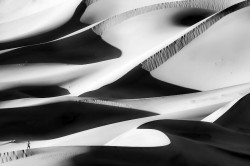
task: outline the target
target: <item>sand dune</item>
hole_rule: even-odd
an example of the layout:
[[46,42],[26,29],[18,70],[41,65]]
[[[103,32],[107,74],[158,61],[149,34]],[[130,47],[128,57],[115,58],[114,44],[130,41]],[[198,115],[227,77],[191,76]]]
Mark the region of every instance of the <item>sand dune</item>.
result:
[[57,39],[64,36],[74,32],[85,27],[89,25],[85,24],[84,24],[80,22],[80,18],[86,9],[86,4],[83,2],[82,2],[77,6],[75,6],[75,9],[72,9],[74,13],[73,14],[68,20],[61,25],[54,28],[51,27],[49,31],[48,29],[46,32],[27,37],[23,39],[20,39],[12,41],[5,41],[0,43],[0,49],[5,49],[19,47],[24,46],[41,43],[46,42]]
[[48,148],[32,149],[32,151],[33,155],[28,157],[15,160],[13,160],[10,162],[5,162],[4,165],[10,165],[8,166],[17,165],[29,165],[32,163],[36,163],[36,165],[41,166],[47,165],[48,166],[58,165],[63,166],[67,166],[72,165],[71,159],[79,155],[81,155],[87,152],[89,148],[87,147],[54,147],[52,148]]
[[[175,156],[174,154],[169,152],[173,150],[185,155],[190,153],[191,151],[186,151],[182,148],[177,147],[187,147],[191,146],[203,151],[205,153],[197,153],[197,151],[192,151],[196,154],[206,154],[215,152],[212,147],[217,147],[226,150],[234,151],[236,153],[243,153],[247,155],[247,151],[245,150],[249,136],[244,134],[236,133],[215,125],[202,122],[167,120],[162,119],[169,119],[165,116],[160,115],[151,117],[117,123],[92,129],[52,140],[42,141],[35,141],[31,143],[33,147],[59,146],[94,145],[103,145],[107,143],[110,145],[110,141],[118,144],[116,145],[122,145],[126,144],[127,139],[123,140],[124,135],[120,136],[127,131],[129,134],[134,131],[134,128],[141,126],[140,129],[155,129],[164,132],[169,138],[171,142],[169,146],[162,146],[159,148],[155,147],[151,148],[155,153],[159,149],[165,149],[166,153],[170,155],[168,158],[164,157],[164,162],[177,162],[176,160],[172,161],[171,158]],[[1,146],[1,152],[7,151],[7,149],[11,151],[25,148],[26,142],[18,143]],[[91,148],[90,155],[93,151],[100,150],[107,150],[106,154],[113,154],[113,147],[97,147]],[[128,147],[115,147],[121,154],[128,154],[126,150]],[[93,162],[89,154],[87,158],[82,157],[77,160],[86,164],[86,160]],[[141,149],[133,147],[130,151],[131,155],[133,151],[141,154]],[[232,159],[232,160],[240,163],[245,161],[237,157]],[[215,154],[223,157],[228,154],[222,151]],[[202,162],[208,160],[207,155],[202,155]],[[201,163],[201,160],[190,159],[190,163],[197,162]],[[198,137],[193,134],[189,135],[188,132],[194,133],[194,128],[196,128],[196,132],[199,137]],[[101,156],[96,156],[94,161],[98,162]],[[216,140],[210,140],[209,134],[211,134],[212,138],[215,136]],[[148,150],[144,148],[145,155],[150,154]],[[128,160],[120,160],[120,162],[124,163],[128,162]],[[138,133],[137,136],[132,134],[132,138],[138,138]],[[229,110],[225,116],[231,114],[231,110]],[[181,134],[181,130],[185,131],[185,135]],[[232,147],[236,145],[242,149]],[[219,160],[214,160],[215,164],[219,162]],[[201,147],[200,142],[205,144]],[[176,128],[180,132],[175,132]],[[101,140],[100,138],[99,134],[102,134]],[[207,131],[205,135],[203,131]],[[140,164],[143,161],[139,160]],[[104,135],[101,133],[107,133]],[[219,141],[223,139],[223,142]],[[158,163],[162,165],[162,162]],[[189,141],[191,139],[194,141]]]
[[81,17],[82,22],[89,23],[91,24],[111,17],[116,16],[122,13],[135,10],[139,11],[141,9],[158,4],[162,5],[163,4],[169,4],[168,8],[172,8],[177,6],[180,7],[189,7],[193,6],[194,8],[198,3],[200,7],[204,9],[212,9],[221,10],[234,4],[243,1],[241,0],[220,0],[216,1],[210,0],[212,1],[196,0],[129,0],[125,1],[119,0],[98,0],[97,2],[88,7],[85,14]]
[[197,117],[199,118],[207,114],[211,114],[211,113],[229,103],[237,98],[244,96],[245,94],[249,92],[249,84],[240,85],[211,91],[202,92],[187,94],[178,95],[163,97],[150,98],[132,99],[121,99],[119,100],[115,99],[111,101],[113,101],[125,104],[131,108],[143,110],[160,114],[168,114],[174,119],[175,116],[179,118],[182,117],[188,118],[188,116],[193,118]]
[[67,95],[70,93],[65,89],[61,88],[57,86],[32,86],[28,87],[20,87],[6,90],[0,91],[0,101],[5,101],[17,99],[28,98],[35,98],[33,97],[42,98],[55,97],[60,96]]
[[0,0],[0,164],[15,166],[39,165],[54,166],[102,165],[115,165],[119,166],[132,165],[171,165],[175,166],[212,165],[248,166],[250,162],[250,147],[248,102],[250,94],[248,49],[248,17],[250,1],[236,0],[81,0],[66,1],[54,0],[21,0],[17,2],[10,0]]
[[[108,146],[100,147],[95,147],[83,148],[87,151],[79,151],[83,154],[77,154],[71,159],[73,165],[77,165],[83,163],[87,165],[99,164],[116,163],[131,164],[135,161],[139,164],[146,164],[155,163],[156,165],[169,164],[180,165],[184,164],[191,165],[194,163],[199,164],[206,162],[219,165],[223,164],[238,165],[236,164],[247,165],[249,161],[248,160],[249,153],[247,149],[249,145],[249,135],[241,132],[241,133],[226,129],[223,124],[217,124],[190,121],[170,120],[155,120],[158,118],[151,118],[150,123],[144,124],[146,121],[140,123],[140,129],[155,129],[165,133],[169,138],[172,143],[166,146],[142,148],[130,147],[112,147]],[[230,116],[232,112],[229,110],[223,117],[231,117],[226,120],[233,120],[234,116]],[[126,155],[128,158],[121,157]],[[248,101],[246,96],[244,100]],[[225,158],[224,159],[222,163],[221,158]],[[131,125],[131,121],[127,124]],[[210,160],[212,155],[213,160]],[[52,149],[58,149],[57,147]],[[36,153],[38,150],[34,150]],[[31,160],[32,158],[26,158]],[[104,158],[106,162],[103,162]]]
[[[181,11],[190,10],[181,8],[177,9],[172,9],[155,11],[138,16],[121,23],[118,25],[109,29],[101,36],[105,41],[118,48],[122,51],[121,58],[112,61],[108,61],[95,64],[80,66],[61,66],[65,72],[59,72],[64,74],[63,80],[61,79],[54,80],[49,76],[37,78],[36,74],[36,82],[40,82],[41,79],[54,84],[58,84],[62,87],[69,90],[71,94],[78,95],[90,91],[95,90],[103,86],[111,83],[122,77],[125,74],[147,58],[155,52],[162,48],[166,43],[166,38],[168,38],[169,43],[174,38],[178,38],[186,28],[185,26],[174,25],[170,18],[174,15]],[[33,85],[35,84],[33,74],[30,72],[23,74],[19,74],[18,80],[24,84]],[[16,82],[10,81],[17,78],[12,78],[8,80],[10,88],[16,86]],[[30,68],[29,70],[35,71],[40,73],[41,72],[30,65],[26,66],[22,70]],[[69,68],[78,68],[74,73],[70,72]],[[17,75],[17,71],[7,75]],[[6,75],[3,69],[0,75]],[[60,74],[54,71],[54,72],[60,79]],[[168,22],[163,22],[167,17],[169,17]],[[144,42],[137,47],[133,47],[139,43]],[[138,36],[131,40],[130,36]],[[71,39],[72,36],[61,40]],[[18,72],[20,72],[21,67],[18,67]],[[12,51],[5,53],[10,55]],[[50,68],[47,64],[45,68]],[[29,76],[28,80],[24,77]],[[86,86],[86,84],[90,85],[92,86]],[[21,61],[25,61],[22,58]],[[167,27],[168,31],[165,30]],[[82,32],[83,34],[87,32]],[[55,42],[62,41],[60,40]],[[149,39],[151,40],[144,40]]]
[[[34,35],[43,33],[50,30],[54,29],[60,26],[69,20],[74,13],[75,8],[82,0],[74,0],[69,2],[63,1],[56,1],[52,2],[43,0],[43,1],[22,0],[18,3],[8,2],[4,1],[5,5],[1,7],[3,7],[7,12],[10,7],[10,10],[14,10],[18,11],[13,14],[1,14],[0,24],[1,24],[0,29],[1,35],[0,41],[1,43],[15,40]],[[7,15],[7,17],[4,16]]]
[[62,100],[57,102],[44,104],[31,106],[27,106],[11,108],[4,108],[0,109],[1,118],[0,123],[1,129],[1,140],[11,140],[14,138],[21,141],[24,140],[50,139],[68,135],[74,133],[112,123],[138,118],[156,115],[155,113],[151,113],[146,111],[134,110],[128,108],[116,107],[105,105],[101,105],[90,103],[83,102],[79,101]]
[[85,97],[89,97],[100,98],[109,100],[116,99],[131,99],[142,98],[157,97],[174,95],[192,93],[198,91],[177,86],[160,81],[151,77],[149,73],[141,68],[142,67],[138,66],[132,70],[120,79],[109,85],[107,85],[101,88],[94,91],[88,92],[81,95],[81,96]]
[[[41,141],[33,142],[33,147],[37,147],[56,146],[69,145],[67,146],[78,145],[104,145],[108,143],[109,146],[111,140],[122,140],[121,138],[120,135],[126,132],[132,132],[133,134],[133,129],[134,129],[148,122],[152,122],[158,120],[169,119],[168,115],[157,115],[159,116],[155,116],[126,121],[112,124],[91,129],[70,135],[63,137],[45,141]],[[21,149],[25,147],[26,143],[24,142],[25,143],[21,143],[15,144],[2,146],[2,151],[11,148],[15,150]],[[232,112],[228,111],[227,113],[228,115]],[[103,136],[102,133],[107,133]],[[125,142],[121,141],[121,144]],[[100,107],[98,108],[102,108],[104,107]],[[94,110],[98,110],[97,108]],[[101,139],[100,135],[102,135]],[[3,112],[3,110],[0,111]],[[187,123],[189,123],[188,120]],[[15,134],[17,134],[16,131]],[[133,114],[135,113],[134,111]]]
[[[154,77],[167,82],[190,88],[202,90],[210,90],[249,82],[249,78],[247,73],[249,60],[248,57],[248,36],[246,32],[248,31],[248,17],[249,7],[246,7],[229,15],[214,25],[203,34],[196,39],[179,52],[172,58],[155,70],[154,69],[151,73]],[[175,64],[179,64],[182,68],[178,68]],[[194,49],[198,46],[201,49]],[[238,33],[229,33],[234,31]],[[188,76],[188,81],[185,81]],[[187,74],[192,73],[194,74]]]
[[119,57],[121,53],[120,51],[102,40],[100,36],[97,35],[90,29],[83,33],[57,41],[38,45],[21,48],[6,53],[0,54],[0,65],[19,64],[47,63],[54,63],[75,64],[80,64],[93,63],[115,58]]

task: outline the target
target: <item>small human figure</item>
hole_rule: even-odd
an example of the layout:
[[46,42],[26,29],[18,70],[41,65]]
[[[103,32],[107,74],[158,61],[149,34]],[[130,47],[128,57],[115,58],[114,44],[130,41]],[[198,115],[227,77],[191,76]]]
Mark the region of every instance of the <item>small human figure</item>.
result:
[[30,141],[28,141],[27,152],[26,157],[29,156],[31,156],[30,143]]
[[30,149],[30,141],[28,141],[27,149]]

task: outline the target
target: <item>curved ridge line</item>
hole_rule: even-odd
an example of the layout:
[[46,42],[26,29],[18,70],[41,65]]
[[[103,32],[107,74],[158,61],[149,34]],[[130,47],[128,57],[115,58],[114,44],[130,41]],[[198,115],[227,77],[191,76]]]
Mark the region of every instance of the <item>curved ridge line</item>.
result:
[[[142,11],[143,9],[144,8],[150,8],[150,7],[155,5],[157,6],[161,4],[165,4],[166,3],[160,3],[160,4],[156,4],[144,7],[136,9],[131,10],[124,13],[119,14],[110,18],[103,20],[97,23],[92,24],[86,27],[71,33],[62,37],[50,41],[32,44],[18,47],[14,47],[9,49],[1,50],[0,54],[11,51],[15,49],[18,49],[33,46],[45,44],[50,43],[67,38],[83,32],[87,30],[92,28],[92,29],[96,34],[101,35],[103,34],[97,32],[103,32],[112,26],[116,25],[128,19],[137,15],[146,13],[152,11],[161,9],[159,7],[153,10],[146,11],[148,9],[144,9],[145,11],[140,13],[138,13],[138,11]],[[82,0],[87,4],[90,2],[96,2],[101,0]],[[195,1],[199,2],[204,1],[206,2],[206,0],[185,0],[179,2]],[[225,2],[228,1],[228,4],[223,7],[230,6],[230,0],[219,0]],[[219,1],[217,0],[212,0],[208,2],[215,1]],[[170,3],[175,3],[173,2],[167,2],[167,4]],[[106,27],[105,28],[105,29],[102,28]],[[133,14],[135,15],[130,15]]]
[[153,55],[140,64],[142,64],[142,68],[150,72],[154,70],[164,63],[192,41],[197,37],[202,34],[213,25],[224,17],[236,11],[244,8],[249,6],[250,4],[250,0],[246,0],[246,1],[241,2],[223,10],[210,17],[210,18],[201,23],[197,26],[173,42],[169,45],[157,52]]
[[212,10],[216,11],[220,11],[234,4],[236,3],[230,1],[232,0],[184,0],[182,1],[178,1],[162,3],[146,6],[128,11],[118,15],[111,17],[92,28],[95,33],[99,35],[102,35],[107,29],[133,17],[147,13],[163,9],[172,8],[198,8]]
[[86,5],[89,6],[94,3],[99,1],[101,0],[83,0]]
[[127,104],[119,103],[120,102],[106,100],[94,98],[87,98],[83,97],[85,98],[80,98],[78,101],[91,104],[105,105],[114,107],[123,108],[129,108],[133,109],[133,108],[128,106]]

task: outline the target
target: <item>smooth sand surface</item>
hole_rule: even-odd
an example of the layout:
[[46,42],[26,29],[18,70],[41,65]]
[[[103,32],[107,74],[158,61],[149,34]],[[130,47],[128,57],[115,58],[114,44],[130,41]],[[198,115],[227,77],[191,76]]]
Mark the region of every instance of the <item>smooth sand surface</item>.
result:
[[[7,31],[4,42],[0,44],[0,164],[15,166],[37,165],[42,166],[115,165],[119,166],[130,165],[187,165],[248,166],[250,162],[249,94],[250,86],[248,79],[247,37],[248,19],[249,8],[240,10],[224,18],[184,48],[172,58],[151,73],[142,69],[140,64],[160,50],[208,19],[217,11],[240,1],[229,0],[215,1],[171,1],[174,5],[184,2],[189,2],[187,7],[169,8],[149,6],[170,0],[93,0],[94,3],[87,7],[84,1],[76,0],[68,2],[64,1],[34,0],[21,0],[16,3],[12,0],[0,0],[0,26],[0,34],[2,28]],[[189,8],[196,3],[203,9]],[[145,10],[144,5],[156,11]],[[10,34],[10,30],[19,29],[14,33]],[[208,65],[217,62],[214,68]],[[225,73],[230,72],[230,79]],[[27,149],[30,141],[31,150]],[[22,23],[25,31],[20,28]],[[38,27],[28,27],[34,24]],[[235,30],[242,30],[238,34]]]
[[[89,6],[84,15],[82,16],[81,21],[85,23],[89,23],[89,24],[97,22],[120,14],[126,12],[136,9],[157,4],[164,3],[180,2],[184,2],[189,0],[125,0],[127,1],[119,0],[98,0],[98,1]],[[217,0],[219,1],[215,1],[215,5],[213,6],[221,7],[221,9],[242,1],[243,0],[222,0],[224,1]],[[204,5],[202,8],[207,9],[213,5]],[[200,3],[206,3],[206,1],[199,0]],[[193,3],[196,1],[189,1],[191,3]],[[213,3],[212,0],[211,3]]]
[[214,25],[203,34],[198,37],[165,63],[155,70],[151,72],[152,76],[161,80],[186,87],[201,90],[208,90],[240,84],[247,83],[250,81],[249,75],[247,72],[249,69],[249,41],[248,30],[250,25],[248,21],[250,8],[246,7],[227,16]]
[[99,21],[104,20],[110,17],[115,16],[128,11],[146,6],[147,6],[155,4],[168,2],[177,1],[175,0],[129,0],[125,1],[119,0],[100,0],[90,6],[89,6],[84,15],[82,15],[81,20],[82,22],[91,24]]
[[[41,0],[37,1],[27,0],[21,0],[20,2],[16,3],[4,1],[1,3],[5,3],[1,7],[5,9],[7,13],[2,13],[0,20],[0,34],[1,32],[0,43],[4,42],[23,38],[42,33],[52,29],[54,29],[63,24],[70,19],[74,12],[77,6],[82,0],[73,0],[69,2],[63,1],[56,1],[52,2],[45,0],[41,1]],[[8,8],[11,12],[11,10],[15,10],[14,14],[9,14]],[[7,15],[7,17],[4,16]]]
[[[65,21],[62,25],[55,26],[54,28],[47,30],[43,33],[24,37],[24,38],[17,39],[9,41],[4,41],[0,43],[0,49],[6,49],[19,47],[37,44],[59,39],[60,38],[68,35],[80,29],[84,29],[84,27],[88,27],[88,24],[85,24],[80,22],[80,18],[83,14],[87,7],[85,3],[83,1],[78,5],[74,5],[75,8],[71,8],[73,13],[69,16],[69,19]],[[52,25],[54,26],[52,21],[51,23]],[[8,26],[8,24],[5,25]],[[20,27],[19,27],[19,28],[23,29]]]
[[[34,66],[28,63],[11,66],[11,70],[9,70],[9,65],[0,66],[2,69],[0,73],[1,76],[8,75],[5,79],[0,82],[1,85],[8,81],[8,85],[2,85],[2,89],[6,86],[14,87],[17,83],[13,80],[17,80],[25,84],[32,85],[43,82],[57,84],[61,84],[61,87],[69,90],[72,95],[79,95],[86,92],[97,89],[105,85],[113,82],[121,77],[151,55],[155,51],[162,47],[159,43],[166,44],[166,38],[177,37],[177,34],[186,28],[186,26],[175,25],[172,21],[177,13],[184,10],[190,10],[188,9],[170,9],[168,10],[161,10],[138,16],[128,20],[114,27],[113,27],[102,35],[103,40],[122,51],[121,58],[88,65],[80,66],[62,65],[58,64],[54,65],[37,64]],[[60,69],[60,73],[64,74],[61,80],[59,72],[54,69],[57,65]],[[51,43],[61,42],[74,37],[73,36],[57,41]],[[51,70],[50,74],[45,74],[45,70]],[[51,75],[57,75],[56,80],[51,77]],[[25,49],[29,49],[30,47],[20,48],[20,50]],[[32,73],[40,73],[40,75],[35,75]],[[12,51],[5,53],[10,55]],[[135,37],[131,40],[129,36]],[[87,83],[92,86],[86,86]],[[75,72],[73,74],[71,69]],[[87,31],[80,33],[86,33]],[[165,30],[167,27],[168,31]],[[35,47],[37,46],[30,46]]]
[[216,110],[229,103],[239,97],[243,96],[250,91],[250,84],[242,84],[244,85],[239,85],[215,90],[195,93],[186,94],[178,95],[163,97],[150,98],[130,99],[124,99],[116,100],[118,99],[111,100],[116,102],[125,104],[131,108],[143,110],[160,114],[169,114],[173,116],[172,118],[176,117],[177,118],[183,117],[188,118],[188,116],[193,117],[191,118],[199,117],[199,118],[207,114],[207,115],[212,113]]

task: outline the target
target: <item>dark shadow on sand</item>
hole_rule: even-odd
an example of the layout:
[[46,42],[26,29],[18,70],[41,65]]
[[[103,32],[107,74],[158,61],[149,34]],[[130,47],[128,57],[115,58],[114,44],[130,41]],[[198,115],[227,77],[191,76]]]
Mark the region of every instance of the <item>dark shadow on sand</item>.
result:
[[[176,120],[160,120],[147,123],[139,127],[142,129],[156,129],[166,134],[171,141],[170,145],[159,147],[145,147],[141,148],[135,147],[90,147],[88,152],[77,156],[72,159],[72,162],[74,166],[82,165],[83,164],[88,166],[95,165],[103,166],[108,165],[125,166],[123,165],[136,166],[152,166],[150,165],[159,166],[165,165],[178,166],[229,166],[248,166],[250,162],[250,136],[247,130],[238,130],[239,120],[243,119],[240,125],[245,127],[249,126],[249,122],[245,120],[250,118],[247,110],[249,103],[249,95],[234,106],[235,108],[231,109],[214,124],[212,123],[194,121]],[[234,111],[237,107],[239,116],[233,116],[235,115]],[[228,126],[227,122],[232,122],[230,129],[226,128],[230,126]]]
[[3,109],[0,110],[0,140],[36,140],[51,139],[64,136],[89,129],[122,121],[138,118],[156,115],[156,114],[144,111],[101,105],[85,103],[83,102],[70,101],[66,102],[61,102],[49,104],[38,106],[17,108]]
[[250,110],[249,112],[250,104],[250,94],[248,94],[240,100],[232,107],[221,117],[217,120],[214,122],[217,124],[225,127],[236,131],[239,132],[246,133],[250,134]]
[[195,24],[204,19],[205,19],[215,13],[215,11],[204,9],[195,8],[191,8],[189,9],[185,9],[174,15],[171,21],[172,21],[174,25],[181,26],[191,26]]
[[93,32],[91,28],[89,30],[73,36],[57,41],[50,43],[43,44],[39,45],[26,47],[14,50],[6,53],[0,54],[0,65],[19,64],[45,63],[54,63],[75,64],[80,65],[98,62],[111,59],[121,57],[121,51],[102,40],[101,36],[98,35]]
[[28,98],[39,98],[54,97],[66,95],[70,94],[68,90],[65,89],[58,86],[54,86],[50,85],[52,86],[23,86],[6,90],[0,91],[0,101],[4,101],[17,99]]
[[152,77],[149,72],[148,72],[144,70],[139,66],[138,66],[132,70],[124,76],[115,82],[111,84],[105,86],[97,90],[85,93],[80,96],[91,97],[93,97],[111,99],[124,99],[126,98],[130,99],[139,98],[156,97],[165,96],[176,95],[192,93],[199,92],[196,90],[194,90],[174,85],[169,83],[163,82]]

